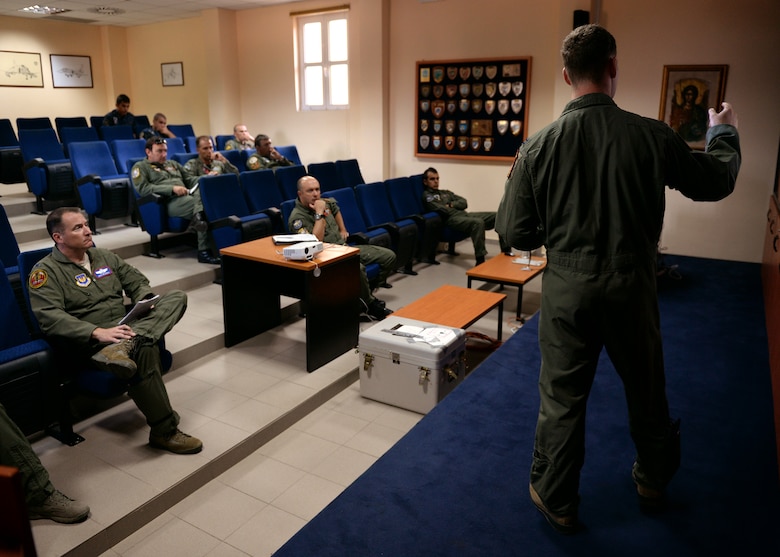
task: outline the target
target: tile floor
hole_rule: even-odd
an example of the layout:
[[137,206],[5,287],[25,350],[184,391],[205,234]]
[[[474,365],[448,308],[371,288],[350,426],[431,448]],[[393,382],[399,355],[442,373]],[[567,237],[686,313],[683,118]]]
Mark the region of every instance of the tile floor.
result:
[[[90,505],[91,517],[83,524],[66,526],[47,521],[33,521],[33,532],[39,555],[176,556],[271,555],[404,435],[424,416],[360,397],[357,376],[357,355],[351,351],[310,374],[304,371],[304,322],[299,317],[233,348],[225,349],[216,331],[222,333],[221,286],[210,284],[189,291],[189,312],[166,338],[173,353],[199,341],[212,340],[208,354],[170,372],[165,380],[173,405],[182,417],[181,429],[204,440],[204,452],[194,456],[177,456],[153,450],[146,445],[148,429],[131,401],[125,401],[78,424],[77,430],[88,440],[72,448],[46,436],[33,444],[59,490]],[[465,254],[458,257],[439,255],[440,266],[417,265],[418,276],[395,275],[389,280],[394,288],[376,292],[392,308],[398,308],[445,283],[466,286],[465,272],[473,263],[473,257]],[[517,289],[506,288],[504,336],[505,340],[519,325],[512,319]],[[524,288],[524,312],[531,313],[537,310],[541,281],[535,280]],[[494,337],[497,324],[495,310],[470,328]],[[319,396],[326,396],[325,401],[296,422],[293,410]],[[167,280],[158,264],[153,282]],[[138,267],[149,265],[149,259],[139,258]],[[266,428],[268,439],[255,437]]]

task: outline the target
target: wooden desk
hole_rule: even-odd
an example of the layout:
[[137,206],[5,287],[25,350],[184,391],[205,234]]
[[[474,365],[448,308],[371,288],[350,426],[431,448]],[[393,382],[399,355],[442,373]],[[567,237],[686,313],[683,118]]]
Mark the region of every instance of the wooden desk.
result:
[[519,287],[516,312],[516,319],[522,322],[521,308],[522,304],[523,285],[542,273],[546,265],[546,258],[532,257],[532,261],[542,261],[540,266],[530,266],[530,270],[523,270],[527,265],[512,262],[518,257],[501,254],[488,260],[481,264],[474,267],[467,271],[467,284],[470,289],[474,279],[503,286],[507,284]]
[[392,316],[403,317],[456,328],[465,329],[474,323],[492,309],[498,306],[498,340],[502,340],[503,302],[507,295],[479,290],[475,290],[449,285],[445,285],[394,312]]
[[312,261],[288,261],[281,255],[283,246],[274,245],[272,238],[267,237],[222,249],[222,285],[225,332],[225,346],[232,346],[281,324],[281,295],[301,299],[306,317],[306,351],[307,371],[312,371],[356,346],[359,333],[359,249],[347,246],[324,244],[324,250]]

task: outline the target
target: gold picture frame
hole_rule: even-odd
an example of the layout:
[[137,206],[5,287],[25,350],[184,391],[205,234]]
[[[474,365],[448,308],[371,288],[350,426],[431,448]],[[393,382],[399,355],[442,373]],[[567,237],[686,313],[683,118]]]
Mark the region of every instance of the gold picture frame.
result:
[[173,86],[184,86],[183,67],[183,62],[170,62],[161,64],[162,84],[164,87]]
[[40,53],[23,52],[13,51],[0,51],[0,86],[17,87],[37,87],[41,88],[44,86],[43,79],[41,57]]
[[695,149],[704,149],[708,120],[708,108],[719,110],[724,99],[728,69],[728,65],[664,65],[659,119],[665,122],[682,136],[688,145]]

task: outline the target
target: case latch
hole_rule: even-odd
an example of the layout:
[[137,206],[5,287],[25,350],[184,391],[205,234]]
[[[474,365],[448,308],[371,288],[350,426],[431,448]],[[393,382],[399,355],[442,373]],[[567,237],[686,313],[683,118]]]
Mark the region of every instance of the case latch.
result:
[[420,367],[419,382],[420,386],[424,384],[430,380],[430,368]]
[[372,365],[374,357],[374,355],[366,353],[364,356],[363,369],[364,371],[368,371],[369,369]]

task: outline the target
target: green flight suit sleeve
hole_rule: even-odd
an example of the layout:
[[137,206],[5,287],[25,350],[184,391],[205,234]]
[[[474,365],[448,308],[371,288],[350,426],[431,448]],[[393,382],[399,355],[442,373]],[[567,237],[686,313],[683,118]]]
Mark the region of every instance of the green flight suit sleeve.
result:
[[534,197],[530,172],[525,154],[520,149],[505,184],[505,191],[496,213],[495,231],[512,246],[522,250],[533,250],[541,246],[544,241],[544,233]]
[[741,161],[740,143],[737,129],[730,125],[715,125],[707,131],[707,142],[705,152],[691,150],[679,135],[672,132],[668,144],[668,164],[667,177],[669,187],[679,190],[685,196],[696,201],[716,201],[724,198],[733,192]]

